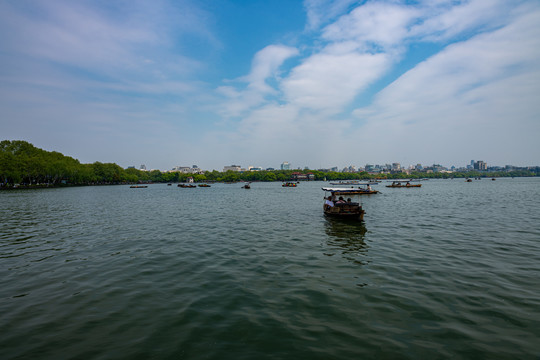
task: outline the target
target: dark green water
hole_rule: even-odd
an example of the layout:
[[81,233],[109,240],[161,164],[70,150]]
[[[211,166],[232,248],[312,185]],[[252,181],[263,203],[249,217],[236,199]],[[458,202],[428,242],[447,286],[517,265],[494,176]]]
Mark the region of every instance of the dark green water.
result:
[[540,355],[540,178],[518,178],[493,181],[433,180],[423,182],[422,188],[388,189],[378,184],[382,194],[361,198],[367,212],[364,225],[326,219],[322,214],[323,183],[302,183],[298,188],[282,188],[280,183],[254,183],[251,190],[240,189],[242,184],[217,184],[209,188],[184,189],[155,183],[144,189],[131,189],[127,186],[91,187],[0,192],[0,353],[2,359],[356,359],[460,359],[538,359]]

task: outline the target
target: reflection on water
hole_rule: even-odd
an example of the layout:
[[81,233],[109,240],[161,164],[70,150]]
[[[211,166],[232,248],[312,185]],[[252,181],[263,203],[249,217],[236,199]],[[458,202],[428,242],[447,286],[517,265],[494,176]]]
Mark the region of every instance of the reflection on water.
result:
[[365,266],[368,262],[365,258],[367,256],[368,246],[364,240],[367,230],[364,223],[352,220],[348,220],[331,218],[325,218],[325,231],[328,237],[327,242],[328,247],[325,251],[325,255],[332,256],[339,253],[348,260]]

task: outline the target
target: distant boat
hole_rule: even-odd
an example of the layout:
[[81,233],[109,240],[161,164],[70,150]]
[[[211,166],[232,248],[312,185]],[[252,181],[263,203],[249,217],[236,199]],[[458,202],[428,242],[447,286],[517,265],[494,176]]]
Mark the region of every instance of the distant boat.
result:
[[198,187],[196,185],[184,184],[178,184],[178,187],[185,188],[194,188]]
[[131,185],[130,188],[146,188],[149,186],[145,185]]
[[341,195],[367,195],[376,194],[380,192],[377,190],[372,189],[370,185],[373,185],[373,183],[357,183],[358,186],[343,187],[337,188],[338,187],[326,188],[323,189],[330,189],[325,191],[333,191],[334,193],[338,193]]
[[[421,184],[411,184],[410,181],[393,181],[391,185],[386,185],[386,187],[391,188],[405,188],[416,187],[420,187],[423,185]],[[403,184],[404,183],[406,184]]]
[[197,186],[202,187],[212,187],[210,185],[206,184],[200,184]]
[[297,187],[297,183],[293,182],[285,182],[287,183],[283,183],[282,186],[283,187]]
[[250,183],[246,183],[242,188],[246,189],[250,189],[251,187],[250,188]]
[[357,180],[350,180],[348,181],[330,182],[331,185],[357,185],[361,183]]

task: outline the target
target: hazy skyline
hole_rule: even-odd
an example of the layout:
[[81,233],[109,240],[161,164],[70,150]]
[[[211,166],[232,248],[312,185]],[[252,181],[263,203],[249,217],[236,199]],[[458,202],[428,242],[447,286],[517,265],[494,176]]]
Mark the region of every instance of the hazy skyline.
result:
[[465,166],[472,160],[483,160],[489,165],[539,165],[540,159],[540,2],[536,0],[452,0],[384,1],[320,0],[126,1],[0,0],[0,139],[28,141],[44,150],[57,151],[86,163],[98,161],[166,170],[178,165],[220,170],[226,165],[275,167],[287,160],[294,167],[327,168],[398,162],[405,167],[411,164]]

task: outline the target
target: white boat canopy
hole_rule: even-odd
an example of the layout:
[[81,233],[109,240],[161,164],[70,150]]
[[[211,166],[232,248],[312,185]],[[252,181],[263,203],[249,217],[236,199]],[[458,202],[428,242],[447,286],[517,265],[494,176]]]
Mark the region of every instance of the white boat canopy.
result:
[[329,187],[325,187],[321,189],[324,191],[333,192],[348,192],[356,190],[359,190],[366,191],[366,189],[358,187],[356,188],[352,187],[346,188],[337,188]]

